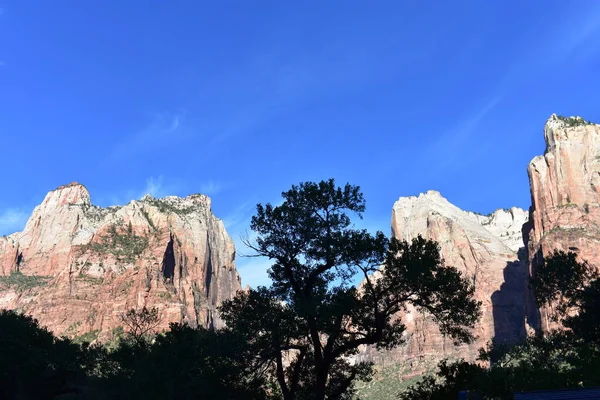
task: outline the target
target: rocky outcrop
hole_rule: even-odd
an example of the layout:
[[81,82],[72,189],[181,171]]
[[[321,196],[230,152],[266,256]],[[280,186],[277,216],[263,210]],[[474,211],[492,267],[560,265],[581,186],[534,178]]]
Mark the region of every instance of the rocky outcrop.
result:
[[419,235],[438,242],[446,265],[454,266],[476,285],[476,298],[482,302],[483,316],[473,332],[477,338],[474,343],[457,347],[452,344],[452,339],[443,337],[429,316],[410,307],[405,314],[399,316],[407,327],[405,336],[406,344],[390,352],[366,352],[379,364],[390,362],[409,363],[408,370],[419,369],[419,360],[430,360],[432,365],[441,358],[453,355],[473,360],[479,351],[493,336],[501,340],[512,341],[524,336],[526,331],[525,314],[526,307],[527,271],[526,255],[524,251],[521,230],[527,219],[527,212],[516,207],[505,210],[498,210],[486,216],[462,210],[450,203],[437,192],[431,191],[415,197],[402,197],[394,204],[392,214],[392,234],[400,240],[410,240]]
[[121,326],[120,315],[130,309],[157,306],[161,316],[160,329],[167,328],[170,322],[186,322],[192,325],[222,326],[216,308],[223,300],[231,298],[241,288],[239,276],[234,265],[235,251],[233,242],[226,233],[223,223],[212,214],[210,198],[199,194],[181,198],[168,196],[159,200],[149,196],[121,207],[100,208],[91,204],[89,193],[83,185],[72,183],[50,192],[41,204],[35,208],[23,231],[0,238],[0,307],[21,310],[34,316],[56,333],[71,336],[87,334],[89,338],[110,339]]
[[452,205],[437,192],[431,191],[416,197],[401,197],[394,205],[392,215],[392,232],[395,237],[409,240],[420,234],[439,243],[445,263],[456,267],[476,283],[476,298],[483,303],[483,317],[474,332],[478,338],[472,345],[455,347],[441,335],[428,316],[411,309],[399,316],[407,324],[406,345],[389,352],[377,352],[368,348],[360,357],[373,359],[380,366],[388,363],[405,365],[405,372],[422,370],[427,367],[414,360],[430,359],[429,367],[435,365],[435,360],[448,356],[473,359],[479,349],[490,339],[509,341],[517,339],[537,329],[547,330],[557,326],[548,319],[552,309],[538,309],[527,283],[541,261],[556,249],[577,252],[581,259],[600,267],[600,183],[600,126],[586,121],[579,117],[568,118],[552,115],[545,125],[544,132],[546,150],[543,156],[534,157],[528,167],[532,203],[528,215],[521,209],[498,210],[486,216],[464,211]]
[[[600,125],[589,123],[578,117],[565,118],[552,115],[545,125],[544,132],[546,147],[544,155],[535,157],[529,164],[528,169],[532,201],[530,209],[530,224],[524,233],[528,241],[531,274],[535,274],[535,268],[544,257],[552,253],[554,249],[577,252],[580,258],[596,265],[600,266],[600,194]],[[548,310],[541,310],[540,323],[543,330],[553,327],[548,318]]]

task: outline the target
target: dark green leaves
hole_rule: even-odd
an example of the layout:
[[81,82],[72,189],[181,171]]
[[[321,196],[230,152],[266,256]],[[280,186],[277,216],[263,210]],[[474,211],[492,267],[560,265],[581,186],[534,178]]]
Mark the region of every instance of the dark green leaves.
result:
[[[431,313],[443,332],[460,341],[468,341],[471,337],[468,330],[480,315],[478,303],[472,299],[474,288],[457,270],[443,266],[437,245],[420,237],[409,243],[387,238],[381,231],[374,235],[352,227],[351,216],[361,217],[365,209],[364,197],[357,186],[336,187],[334,180],[303,183],[282,194],[284,201],[280,206],[258,205],[250,227],[258,234],[255,244],[249,244],[259,256],[269,257],[273,263],[269,272],[273,286],[242,294],[221,306],[221,312],[231,329],[241,332],[253,343],[263,365],[269,364],[285,399],[305,399],[346,398],[352,394],[353,380],[369,378],[371,369],[369,364],[349,364],[346,358],[357,353],[360,346],[369,345],[391,348],[401,344],[405,327],[400,319],[391,322],[396,314],[409,304]],[[366,280],[359,290],[350,285],[357,275]]]
[[562,251],[555,250],[552,256],[544,259],[544,262],[536,268],[534,276],[531,280],[530,284],[534,291],[535,297],[540,305],[546,305],[555,304],[558,314],[553,316],[555,320],[565,316],[568,311],[579,306],[581,299],[581,295],[585,286],[593,280],[598,278],[598,274],[597,270],[586,262],[581,262],[577,261],[577,254],[573,252],[566,253]]

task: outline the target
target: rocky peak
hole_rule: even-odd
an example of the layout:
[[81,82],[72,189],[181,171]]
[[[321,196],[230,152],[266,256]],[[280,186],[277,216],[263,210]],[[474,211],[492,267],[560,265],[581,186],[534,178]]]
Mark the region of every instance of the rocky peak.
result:
[[118,328],[120,314],[129,309],[157,305],[163,317],[162,327],[167,328],[169,322],[186,322],[192,325],[222,326],[216,308],[223,300],[231,298],[242,286],[234,264],[235,248],[221,221],[212,214],[210,197],[198,194],[182,198],[171,196],[159,199],[148,196],[125,205],[103,208],[91,204],[88,191],[82,185],[73,183],[51,191],[31,215],[25,229],[0,242],[0,275],[9,276],[17,271],[41,284],[23,288],[10,279],[0,279],[0,307],[22,309],[32,314],[58,334],[81,334],[94,330],[103,339],[108,339],[113,329]]
[[546,152],[553,150],[554,146],[558,143],[572,140],[574,136],[580,136],[580,132],[587,130],[584,128],[592,128],[597,125],[578,116],[564,117],[553,113],[544,126],[544,136],[547,148],[546,147]]
[[487,243],[498,241],[508,248],[503,252],[515,253],[524,245],[521,232],[522,225],[527,221],[528,215],[526,211],[516,207],[508,209],[499,209],[488,215],[483,215],[463,210],[451,203],[437,191],[430,190],[417,196],[402,197],[394,204],[392,215],[392,231],[394,236],[401,238],[412,238],[427,231],[427,226],[431,225],[434,220],[444,219],[459,226],[469,234],[486,238]]
[[85,186],[76,182],[72,182],[72,183],[58,187],[58,188],[48,193],[41,205],[44,209],[50,209],[65,205],[89,205],[91,204],[89,192]]
[[411,307],[399,316],[407,326],[405,335],[407,345],[386,353],[366,353],[366,357],[393,362],[416,359],[434,361],[451,355],[473,360],[477,355],[478,349],[493,337],[503,340],[514,340],[525,334],[525,309],[527,281],[527,268],[525,260],[519,259],[525,254],[519,251],[523,246],[521,231],[522,226],[527,220],[527,212],[516,207],[495,211],[487,216],[463,210],[451,203],[436,191],[428,191],[417,196],[403,197],[396,201],[392,210],[392,231],[395,238],[410,240],[418,235],[438,242],[445,264],[457,268],[476,285],[475,297],[482,302],[483,317],[473,331],[477,339],[473,344],[456,347],[442,335],[429,315]]
[[528,219],[528,212],[518,207],[514,207],[507,209],[499,209],[487,215],[483,215],[477,214],[477,218],[480,224],[493,235],[501,240],[507,247],[516,253],[521,248],[525,246],[522,235],[522,228]]
[[[600,256],[597,251],[600,243],[600,125],[591,123],[580,117],[572,117],[568,118],[552,115],[545,125],[544,132],[546,150],[544,154],[533,158],[528,167],[532,204],[530,208],[530,230],[526,232],[530,261],[530,273],[535,274],[536,265],[546,256],[552,253],[554,249],[577,251],[580,257],[600,267]],[[542,328],[550,328],[542,310]]]
[[392,214],[392,230],[395,237],[409,240],[419,234],[439,243],[446,264],[456,267],[476,284],[475,297],[482,302],[483,315],[474,332],[478,339],[470,346],[454,347],[441,337],[430,317],[411,307],[397,316],[406,324],[406,346],[387,352],[377,352],[369,348],[360,356],[382,364],[398,363],[408,370],[426,370],[433,360],[446,357],[471,358],[492,338],[502,341],[522,337],[533,328],[551,329],[550,309],[539,309],[528,287],[528,279],[542,260],[556,249],[577,252],[580,258],[600,267],[600,189],[600,126],[578,117],[563,117],[553,114],[544,126],[545,153],[532,159],[528,167],[532,203],[528,214],[519,208],[501,209],[485,216],[461,210],[433,191],[415,196],[401,198],[394,204]]
[[[535,240],[539,241],[544,232],[550,231],[563,215],[575,213],[575,209],[581,209],[576,214],[585,219],[586,210],[597,207],[600,195],[600,125],[585,122],[580,118],[561,119],[553,115],[546,124],[544,132],[547,147],[544,155],[535,157],[528,166],[528,172],[532,197],[532,220],[535,226]],[[561,226],[569,225],[565,219]]]

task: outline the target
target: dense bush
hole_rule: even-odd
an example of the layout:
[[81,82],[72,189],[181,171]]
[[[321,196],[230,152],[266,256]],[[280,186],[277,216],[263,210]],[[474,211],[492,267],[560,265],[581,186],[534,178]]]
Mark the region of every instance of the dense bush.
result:
[[464,390],[476,394],[484,399],[512,399],[513,392],[522,391],[600,386],[600,380],[600,285],[596,268],[583,261],[579,261],[576,253],[556,251],[537,267],[531,281],[531,287],[539,305],[543,307],[551,305],[555,311],[551,318],[563,324],[563,329],[527,338],[524,342],[510,347],[492,343],[487,349],[480,352],[480,364],[472,364],[462,361],[451,363],[445,361],[441,363],[435,376],[428,376],[402,393],[399,398],[403,400],[432,400],[457,398],[459,391]]
[[248,368],[252,356],[239,336],[228,330],[214,331],[175,324],[166,333],[142,340],[126,335],[111,347],[91,346],[86,342],[95,339],[97,333],[79,338],[79,344],[66,338],[57,338],[46,329],[40,327],[36,319],[11,311],[0,311],[0,398],[8,400],[27,399],[193,399],[268,399],[265,377]]

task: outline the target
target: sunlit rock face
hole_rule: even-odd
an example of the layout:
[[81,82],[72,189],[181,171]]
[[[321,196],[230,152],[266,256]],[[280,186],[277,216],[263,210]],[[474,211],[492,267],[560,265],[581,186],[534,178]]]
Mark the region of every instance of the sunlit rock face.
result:
[[233,297],[241,287],[234,261],[236,250],[221,221],[212,214],[210,198],[199,194],[181,198],[169,196],[158,200],[148,196],[120,207],[101,208],[91,204],[89,193],[83,185],[73,183],[49,192],[42,203],[35,208],[23,231],[0,238],[0,307],[20,310],[32,315],[57,334],[75,336],[90,332],[100,340],[109,340],[121,326],[120,315],[130,309],[155,306],[160,310],[161,322],[159,329],[167,328],[170,322],[184,322],[194,325],[222,327],[216,308],[223,300]]
[[515,207],[505,210],[498,210],[487,216],[461,210],[434,190],[417,196],[402,197],[394,204],[392,212],[392,233],[396,238],[409,241],[419,235],[438,242],[445,265],[454,266],[476,285],[476,297],[482,304],[483,316],[473,331],[477,339],[470,345],[454,346],[451,339],[443,336],[429,315],[410,307],[397,318],[402,318],[407,328],[405,335],[406,344],[390,352],[376,352],[370,348],[362,355],[379,363],[398,362],[406,364],[408,369],[426,368],[421,361],[428,361],[430,365],[447,356],[460,357],[471,360],[475,359],[479,350],[493,337],[506,341],[517,340],[525,335],[527,276],[527,266],[521,231],[523,225],[527,220],[527,212]]
[[[532,274],[543,257],[552,253],[554,249],[576,251],[581,259],[586,260],[595,265],[600,266],[600,183],[600,125],[589,123],[578,117],[565,118],[552,115],[545,125],[544,130],[546,149],[544,155],[535,157],[528,166],[528,172],[531,191],[530,224],[524,233],[528,243],[530,270]],[[548,313],[552,310],[541,310],[540,326],[543,330],[555,327],[548,319]]]
[[[538,329],[547,330],[556,327],[548,318],[553,309],[539,309],[528,286],[529,276],[534,275],[538,264],[555,250],[576,251],[582,259],[600,267],[600,147],[600,125],[587,122],[579,117],[564,118],[552,115],[546,123],[544,129],[546,148],[544,155],[535,157],[527,167],[532,203],[528,214],[517,208],[497,211],[487,216],[464,211],[451,204],[434,190],[415,197],[400,198],[394,205],[392,215],[392,232],[395,237],[409,240],[419,235],[439,242],[445,263],[456,267],[476,284],[476,298],[483,303],[483,317],[473,332],[478,338],[473,344],[456,347],[443,337],[427,316],[411,308],[397,318],[402,318],[407,326],[406,345],[391,352],[376,352],[372,349],[366,349],[360,357],[373,359],[380,365],[391,363],[404,364],[415,373],[435,364],[435,360],[448,356],[473,359],[479,349],[491,338],[512,341]],[[430,360],[429,365],[423,365],[420,360]]]

